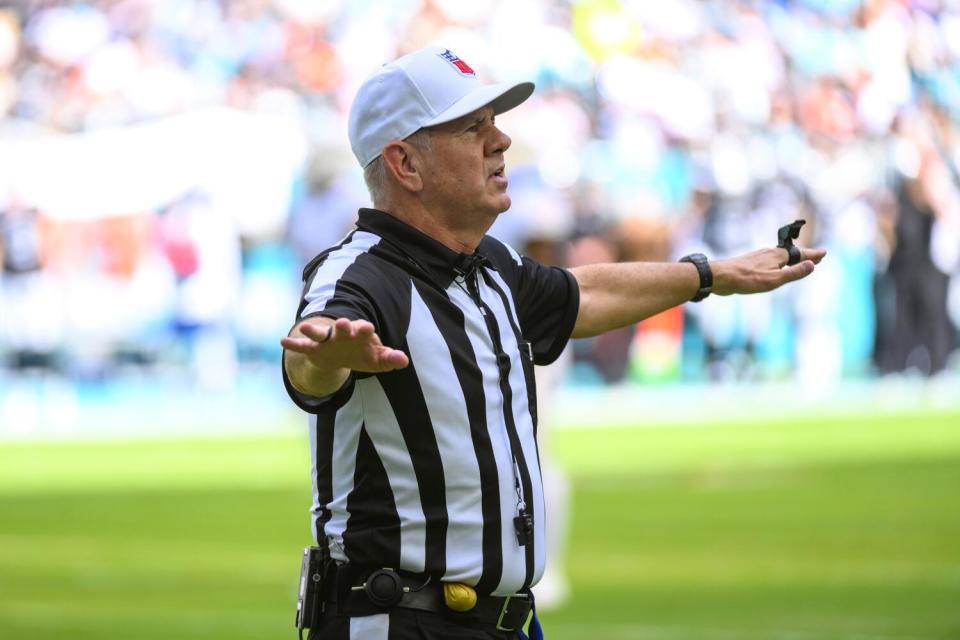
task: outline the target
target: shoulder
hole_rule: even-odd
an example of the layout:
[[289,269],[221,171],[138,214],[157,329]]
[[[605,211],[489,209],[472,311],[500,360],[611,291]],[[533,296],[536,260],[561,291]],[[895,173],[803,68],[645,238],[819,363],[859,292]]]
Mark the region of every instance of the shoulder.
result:
[[398,255],[380,235],[366,230],[354,230],[340,243],[324,251],[306,265],[303,274],[306,292],[326,287],[331,287],[349,284],[362,290],[387,294],[395,290],[399,282],[409,281],[409,274],[402,256]]
[[478,251],[490,260],[493,265],[499,269],[504,270],[513,270],[523,266],[523,260],[519,253],[510,245],[491,236],[485,236],[481,241],[478,247]]
[[307,306],[305,310],[311,312],[326,308],[331,301],[353,300],[358,303],[365,301],[371,311],[379,305],[378,301],[388,301],[400,294],[409,278],[400,266],[381,245],[383,240],[379,235],[363,230],[354,230],[340,243],[324,251],[306,265],[303,274],[303,301]]
[[385,340],[406,317],[409,303],[410,276],[381,244],[381,236],[362,230],[353,232],[338,245],[323,252],[308,264],[304,271],[304,286],[298,315],[300,319],[313,315],[325,315],[329,317],[345,317],[352,320],[363,319],[373,323],[378,334]]
[[303,280],[308,284],[315,280],[326,281],[339,279],[349,272],[363,270],[363,265],[367,262],[366,257],[374,254],[375,249],[381,240],[380,236],[366,231],[354,230],[347,235],[340,243],[325,250],[310,261],[303,270]]

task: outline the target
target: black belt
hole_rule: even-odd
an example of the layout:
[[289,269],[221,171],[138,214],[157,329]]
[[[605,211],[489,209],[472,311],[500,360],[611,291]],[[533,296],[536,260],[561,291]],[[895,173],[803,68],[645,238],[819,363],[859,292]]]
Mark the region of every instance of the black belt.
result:
[[[477,595],[477,604],[467,612],[455,612],[445,604],[442,581],[434,580],[423,574],[414,574],[403,571],[388,571],[389,580],[383,576],[384,571],[360,568],[345,564],[337,567],[332,589],[327,601],[334,603],[338,614],[353,616],[363,616],[386,612],[395,607],[445,614],[453,619],[485,625],[494,626],[497,630],[509,632],[522,628],[528,618],[533,602],[530,593],[520,593],[509,596]],[[398,591],[395,602],[373,602],[369,589],[364,588],[371,578],[390,587],[390,580],[395,580]]]

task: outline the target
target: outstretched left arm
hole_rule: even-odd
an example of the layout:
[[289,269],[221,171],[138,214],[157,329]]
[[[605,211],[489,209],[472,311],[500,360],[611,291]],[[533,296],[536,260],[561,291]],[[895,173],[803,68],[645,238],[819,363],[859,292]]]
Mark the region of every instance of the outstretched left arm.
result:
[[[588,265],[570,269],[580,288],[579,312],[571,337],[578,338],[594,336],[616,328],[630,325],[691,299],[699,289],[699,274],[694,264],[686,263],[635,262]],[[786,266],[789,257],[786,248],[767,248],[731,259],[709,262],[713,276],[713,293],[719,295],[742,294],[766,292],[809,275],[826,254],[826,250],[801,248],[801,262],[791,266]]]

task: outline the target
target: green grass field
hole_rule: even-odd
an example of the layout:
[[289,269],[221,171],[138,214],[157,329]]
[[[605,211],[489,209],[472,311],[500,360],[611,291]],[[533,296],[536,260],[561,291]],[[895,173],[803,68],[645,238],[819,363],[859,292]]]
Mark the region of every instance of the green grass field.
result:
[[[753,640],[955,640],[960,638],[960,413],[805,420],[702,427],[593,428],[553,433],[551,446],[573,477],[575,507],[568,562],[575,596],[566,609],[542,616],[548,640]],[[308,456],[304,439],[281,438],[114,443],[0,444],[0,639],[239,639],[295,638],[292,610],[300,550],[308,541]]]

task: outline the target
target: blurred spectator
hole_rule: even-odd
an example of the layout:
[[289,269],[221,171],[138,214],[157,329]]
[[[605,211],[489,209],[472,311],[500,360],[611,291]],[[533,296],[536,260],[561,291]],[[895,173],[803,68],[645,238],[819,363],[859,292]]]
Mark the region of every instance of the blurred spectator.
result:
[[[948,184],[951,178],[942,160],[933,148],[923,148],[907,138],[901,140],[901,152],[907,159],[903,159],[896,180],[897,215],[893,240],[893,249],[887,269],[894,286],[895,307],[894,326],[889,346],[880,363],[883,372],[913,369],[925,375],[938,373],[946,367],[948,358],[955,347],[955,329],[948,314],[947,299],[950,274],[937,266],[931,249],[935,240],[934,227],[937,220],[951,218],[956,207],[956,185]],[[952,242],[960,244],[960,238],[954,237]]]
[[[571,263],[616,259],[671,259],[698,249],[718,258],[772,241],[780,224],[807,218],[806,235],[833,250],[829,277],[758,299],[710,299],[665,322],[576,345],[574,379],[606,381],[698,378],[705,369],[713,379],[798,377],[826,384],[842,376],[913,369],[929,375],[950,368],[960,319],[960,9],[952,4],[899,0],[815,2],[665,0],[655,3],[609,0],[512,2],[243,0],[102,0],[66,3],[26,0],[0,9],[0,191],[4,262],[1,348],[7,364],[30,362],[74,375],[108,370],[118,359],[194,366],[208,356],[227,373],[208,383],[224,383],[249,362],[277,355],[265,336],[285,334],[289,319],[250,310],[270,307],[296,287],[298,267],[344,233],[367,197],[344,138],[346,109],[359,81],[386,59],[431,42],[452,47],[483,76],[536,79],[539,91],[524,109],[503,115],[503,127],[515,141],[507,160],[515,206],[494,229],[508,240],[529,238],[529,222],[552,230],[551,241],[527,246],[538,257],[570,240]],[[61,339],[68,327],[91,337],[85,348]],[[123,322],[96,311],[110,300]],[[147,281],[155,296],[137,298]],[[42,308],[43,321],[24,324]]]
[[191,192],[179,199],[163,212],[167,252],[177,277],[173,320],[177,335],[189,346],[189,356],[196,378],[201,385],[219,387],[232,385],[237,367],[233,324],[240,286],[241,262],[239,238],[232,219],[213,206],[208,196],[201,192]]
[[2,276],[0,280],[0,336],[9,347],[4,359],[7,365],[16,370],[34,368],[51,369],[55,367],[59,333],[56,313],[44,313],[50,309],[55,309],[56,291],[43,267],[41,230],[38,212],[13,200],[0,215],[0,256],[2,260]]

